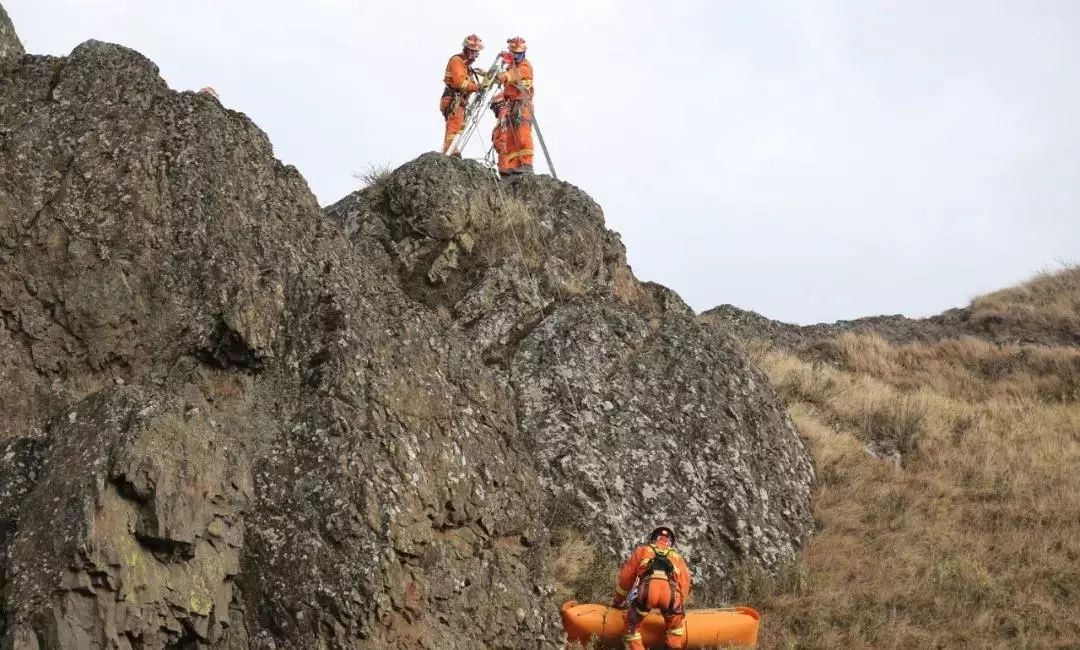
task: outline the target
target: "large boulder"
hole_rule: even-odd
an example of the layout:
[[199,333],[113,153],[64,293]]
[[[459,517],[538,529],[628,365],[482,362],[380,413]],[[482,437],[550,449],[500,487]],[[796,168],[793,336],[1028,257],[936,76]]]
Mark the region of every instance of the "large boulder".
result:
[[747,560],[771,568],[792,559],[811,524],[808,493],[814,475],[806,450],[765,377],[749,363],[728,335],[701,322],[677,294],[657,285],[639,283],[631,273],[618,235],[606,229],[601,208],[577,187],[546,177],[524,177],[502,183],[479,164],[428,153],[326,210],[357,243],[377,243],[396,260],[399,280],[415,299],[441,310],[452,332],[458,332],[513,392],[522,444],[532,452],[555,520],[596,541],[614,559],[660,522],[677,527],[700,583],[722,594],[733,565]]

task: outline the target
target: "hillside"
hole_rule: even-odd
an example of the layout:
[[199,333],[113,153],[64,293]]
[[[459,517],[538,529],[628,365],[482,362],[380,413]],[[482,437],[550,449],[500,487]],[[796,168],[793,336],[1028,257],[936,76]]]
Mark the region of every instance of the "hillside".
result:
[[4,14],[0,14],[0,424],[0,648],[33,649],[555,648],[561,646],[560,598],[612,588],[607,568],[659,522],[674,526],[695,567],[698,603],[723,604],[746,566],[770,572],[793,561],[812,525],[808,497],[814,474],[806,449],[774,390],[728,334],[701,323],[676,293],[633,278],[619,236],[606,228],[600,207],[575,186],[542,176],[501,183],[477,163],[427,153],[323,211],[297,170],[276,160],[268,137],[243,114],[225,109],[213,96],[170,90],[151,61],[124,47],[89,40],[66,57],[25,55]]
[[724,322],[729,330],[747,339],[765,339],[788,349],[797,349],[818,341],[834,338],[846,332],[875,334],[892,343],[930,343],[966,336],[1001,344],[1028,344],[1050,346],[1080,346],[1080,268],[1071,267],[1056,273],[1044,273],[1020,286],[999,291],[976,299],[968,307],[953,309],[927,318],[913,319],[898,315],[879,316],[802,326],[771,320],[759,314],[730,305],[722,305],[704,312],[705,319]]
[[[797,426],[810,445],[819,479],[813,498],[817,529],[799,563],[777,577],[750,571],[742,579],[741,595],[770,614],[761,639],[764,648],[1074,648],[1080,634],[1080,478],[1075,470],[1080,462],[1080,347],[1073,345],[1017,345],[1001,339],[1052,342],[1074,341],[1080,319],[1080,271],[1074,267],[974,300],[968,307],[922,321],[891,317],[801,328],[743,316],[732,326],[717,314],[737,317],[737,311],[727,307],[702,318],[717,327],[737,330],[751,354],[782,393]],[[950,334],[945,322],[962,323]]]

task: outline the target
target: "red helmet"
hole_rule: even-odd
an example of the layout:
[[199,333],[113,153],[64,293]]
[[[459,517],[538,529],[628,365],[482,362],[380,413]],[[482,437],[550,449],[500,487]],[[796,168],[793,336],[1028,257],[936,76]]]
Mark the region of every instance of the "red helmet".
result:
[[475,34],[471,34],[463,39],[463,48],[469,50],[477,52],[483,49],[484,46],[480,38]]
[[676,546],[676,536],[670,527],[660,526],[652,531],[649,536],[649,542],[652,543],[656,542],[660,537],[668,537],[671,546]]
[[526,52],[527,46],[526,42],[521,36],[516,36],[507,40],[509,50],[513,53],[518,54]]

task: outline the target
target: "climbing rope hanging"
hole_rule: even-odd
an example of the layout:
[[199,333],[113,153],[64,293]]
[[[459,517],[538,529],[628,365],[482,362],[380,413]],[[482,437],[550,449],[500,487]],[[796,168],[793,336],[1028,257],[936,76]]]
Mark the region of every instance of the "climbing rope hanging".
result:
[[[539,288],[539,284],[528,263],[513,219],[507,219],[513,242],[533,295],[538,317],[538,324],[547,318],[548,314],[544,311],[544,302]],[[564,386],[574,411],[574,426],[583,439],[588,439],[581,425],[583,419],[582,414],[576,394],[570,383],[566,373],[558,372],[563,381]],[[503,190],[502,183],[496,183],[496,193],[500,207],[505,211],[506,205],[506,198]],[[557,344],[553,349],[559,369],[564,368],[565,364]],[[559,302],[565,301],[565,296],[560,285],[556,281],[555,290]],[[485,158],[490,167],[492,153],[494,149],[492,146]],[[539,240],[549,254],[553,254],[541,236]],[[498,178],[497,166],[493,171]]]

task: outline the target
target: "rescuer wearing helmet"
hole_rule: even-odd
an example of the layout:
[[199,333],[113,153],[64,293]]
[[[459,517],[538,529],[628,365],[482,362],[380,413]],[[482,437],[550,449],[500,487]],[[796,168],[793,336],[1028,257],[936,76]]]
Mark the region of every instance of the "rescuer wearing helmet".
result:
[[509,69],[498,77],[504,88],[503,92],[507,105],[510,127],[506,160],[508,173],[533,173],[533,150],[532,131],[533,109],[532,103],[533,93],[533,70],[530,62],[525,58],[527,45],[522,37],[514,37],[507,40],[509,55]]
[[475,33],[464,38],[461,53],[453,55],[448,61],[443,79],[445,87],[440,100],[440,110],[446,121],[442,153],[460,154],[456,151],[452,152],[448,151],[454,139],[464,128],[466,106],[469,95],[479,90],[480,86],[471,76],[472,71],[470,67],[476,60],[484,46],[480,38]]
[[[670,528],[663,526],[653,529],[648,538],[648,543],[637,547],[620,571],[613,605],[617,607],[627,604],[625,646],[627,650],[646,650],[637,627],[642,619],[653,610],[659,610],[664,618],[666,631],[665,640],[667,649],[684,648],[686,643],[684,620],[685,616],[684,605],[690,594],[691,578],[686,562],[676,548],[676,536]],[[626,603],[628,594],[632,595],[630,602]]]

